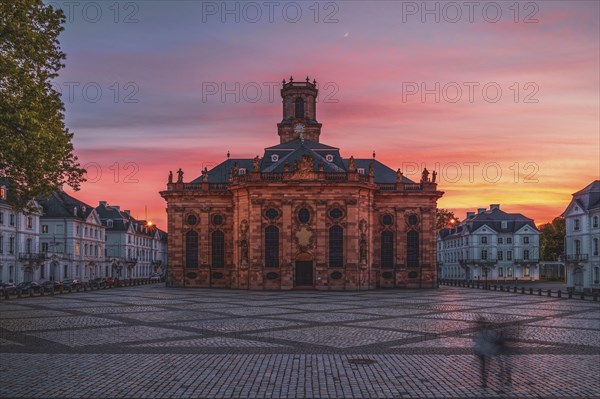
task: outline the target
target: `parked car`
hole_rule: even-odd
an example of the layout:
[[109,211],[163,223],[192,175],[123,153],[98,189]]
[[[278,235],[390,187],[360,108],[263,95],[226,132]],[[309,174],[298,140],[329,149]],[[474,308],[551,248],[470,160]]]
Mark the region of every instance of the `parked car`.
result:
[[4,296],[6,292],[10,295],[16,295],[17,291],[16,285],[13,283],[0,283],[0,296]]
[[89,283],[90,287],[96,287],[101,288],[106,286],[106,282],[104,278],[99,277],[92,279]]
[[33,289],[35,293],[39,293],[41,288],[41,285],[36,282],[28,281],[30,282],[24,282],[20,283],[15,287],[23,294],[28,294],[30,289]]
[[120,280],[116,277],[109,277],[105,279],[105,282],[107,286],[114,286],[118,285],[119,281]]
[[45,281],[37,283],[42,287],[43,287],[45,291],[49,291],[53,289],[56,290],[58,290],[62,285],[63,284],[59,281],[55,281],[47,280]]
[[72,289],[76,289],[81,286],[81,284],[80,280],[76,279],[66,279],[61,282],[63,287],[66,289],[70,288],[71,287]]

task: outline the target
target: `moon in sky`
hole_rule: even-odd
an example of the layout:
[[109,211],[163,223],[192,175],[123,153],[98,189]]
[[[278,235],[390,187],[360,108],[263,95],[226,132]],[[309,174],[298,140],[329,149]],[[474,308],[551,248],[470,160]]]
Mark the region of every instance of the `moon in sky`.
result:
[[344,37],[348,37],[349,36],[349,32],[347,32],[342,36]]

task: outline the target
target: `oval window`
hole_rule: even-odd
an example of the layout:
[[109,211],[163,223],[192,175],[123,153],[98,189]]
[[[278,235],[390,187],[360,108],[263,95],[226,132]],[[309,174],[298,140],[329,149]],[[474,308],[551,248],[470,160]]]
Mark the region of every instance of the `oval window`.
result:
[[408,221],[409,225],[413,226],[417,224],[418,222],[418,218],[415,214],[412,214],[408,217]]
[[279,277],[278,273],[274,272],[270,272],[266,274],[266,279],[269,280],[274,280],[278,278]]
[[273,154],[271,157],[272,162],[277,162],[279,160],[279,156],[277,154]]
[[279,216],[279,212],[275,209],[273,208],[269,208],[265,213],[266,217],[271,220],[275,219]]
[[333,162],[334,158],[334,156],[330,154],[327,154],[325,157],[326,161],[329,162]]
[[383,225],[388,226],[392,225],[393,223],[393,217],[390,215],[389,214],[385,214],[382,218],[382,221]]
[[331,279],[336,280],[338,280],[342,278],[343,274],[340,272],[337,271],[330,274]]
[[195,225],[198,221],[198,220],[196,216],[197,215],[192,214],[188,215],[186,220],[188,225]]
[[223,216],[217,214],[213,216],[213,224],[217,226],[219,226],[223,224]]
[[343,212],[342,210],[338,208],[333,208],[335,209],[330,210],[329,214],[332,219],[338,219],[342,217],[343,216]]
[[300,222],[300,223],[305,224],[309,222],[310,218],[310,213],[308,209],[306,208],[301,208],[298,213],[298,218]]

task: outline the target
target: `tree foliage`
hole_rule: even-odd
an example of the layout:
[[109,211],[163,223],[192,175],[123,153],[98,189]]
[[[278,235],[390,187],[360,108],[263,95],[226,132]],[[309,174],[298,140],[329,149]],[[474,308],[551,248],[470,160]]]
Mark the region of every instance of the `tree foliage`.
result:
[[446,227],[454,227],[459,223],[459,219],[455,216],[453,212],[443,208],[436,208],[436,229],[439,230]]
[[72,135],[64,124],[64,107],[58,92],[52,87],[51,80],[57,77],[65,56],[60,47],[58,36],[63,29],[64,15],[62,11],[43,4],[41,0],[0,1],[0,180],[4,180],[9,188],[9,203],[19,210],[26,209],[30,200],[38,196],[45,196],[66,184],[77,190],[84,177],[85,170],[81,168],[73,152]]
[[555,217],[551,223],[541,225],[539,229],[541,233],[540,238],[540,260],[547,261],[556,261],[560,255],[564,254],[564,242],[566,234],[566,223],[564,218],[560,217]]

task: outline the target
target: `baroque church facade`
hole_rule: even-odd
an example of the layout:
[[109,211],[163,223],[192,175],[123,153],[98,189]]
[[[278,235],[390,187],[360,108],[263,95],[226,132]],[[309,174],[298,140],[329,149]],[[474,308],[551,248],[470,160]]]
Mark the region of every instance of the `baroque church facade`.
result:
[[339,148],[320,143],[322,124],[316,120],[317,84],[308,80],[297,82],[291,79],[282,83],[283,119],[277,126],[280,143],[264,149],[263,156],[250,159],[227,159],[210,170],[205,169],[198,178],[185,182],[180,168],[175,180],[170,172],[167,188],[159,194],[167,201],[169,266],[166,281],[170,286],[282,290],[298,288],[325,290],[362,290],[393,287],[432,288],[437,286],[436,243],[436,203],[443,193],[437,190],[436,175],[424,170],[420,181],[414,182],[375,159],[342,158]]

